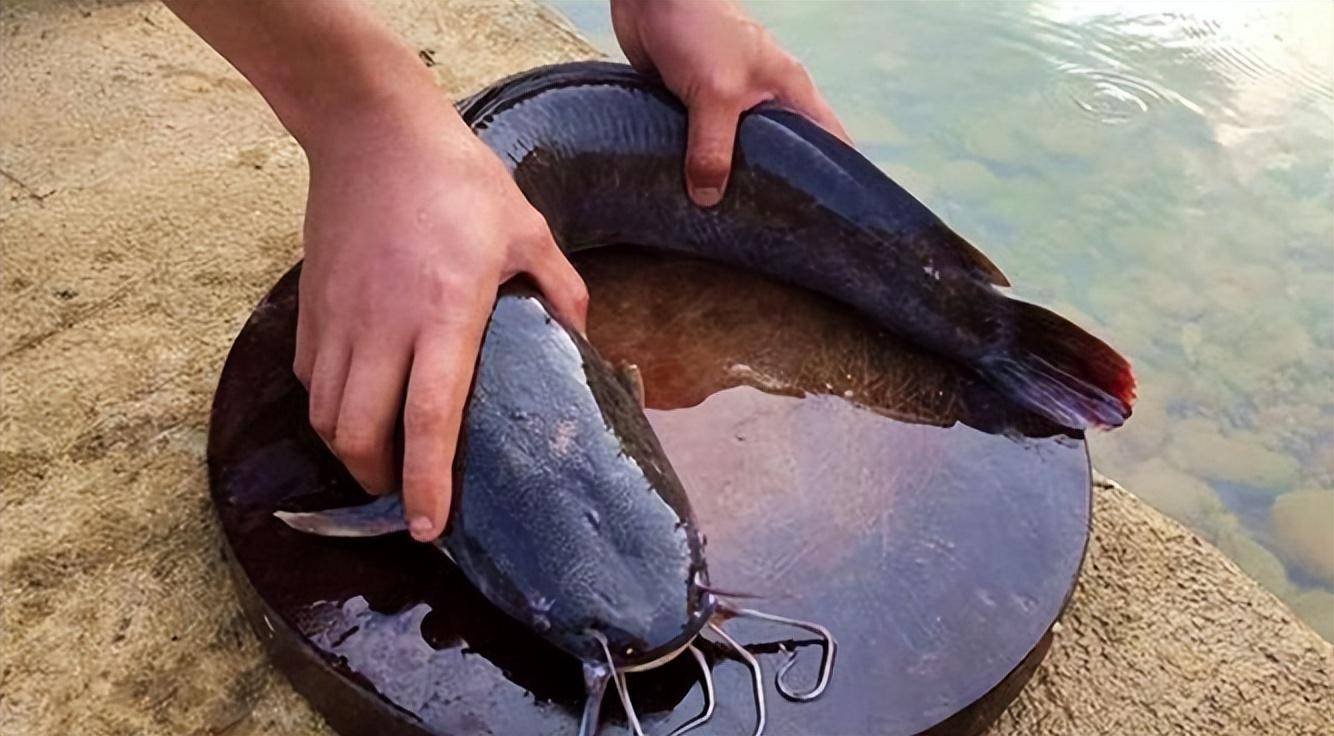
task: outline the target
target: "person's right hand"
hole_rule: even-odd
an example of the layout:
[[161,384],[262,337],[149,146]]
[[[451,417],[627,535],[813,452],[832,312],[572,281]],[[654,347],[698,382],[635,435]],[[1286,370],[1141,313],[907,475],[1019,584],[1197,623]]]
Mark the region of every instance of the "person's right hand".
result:
[[850,145],[850,138],[803,66],[780,46],[762,26],[747,16],[736,0],[611,0],[614,33],[629,62],[640,72],[657,76],[688,108],[688,135],[684,171],[689,196],[698,206],[711,207],[721,202],[730,173],[739,118],[746,110],[771,99],[809,118]]
[[[335,135],[307,147],[311,172],[305,227],[306,261],[301,275],[295,373],[309,391],[310,423],[366,491],[379,494],[401,486],[411,534],[420,541],[435,539],[444,529],[451,497],[452,467],[460,425],[480,343],[500,283],[521,271],[531,275],[565,324],[583,331],[587,299],[583,283],[556,246],[544,219],[526,200],[498,159],[474,136],[434,89],[405,108],[378,106],[359,119],[340,120]],[[394,435],[401,408],[405,431],[402,473],[395,472]]]

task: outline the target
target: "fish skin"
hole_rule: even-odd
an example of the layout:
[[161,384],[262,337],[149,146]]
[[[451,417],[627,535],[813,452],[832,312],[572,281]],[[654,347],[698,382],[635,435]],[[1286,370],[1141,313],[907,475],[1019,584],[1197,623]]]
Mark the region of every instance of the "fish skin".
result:
[[687,643],[713,614],[715,599],[699,586],[708,583],[702,539],[686,495],[639,404],[617,372],[580,335],[556,321],[542,296],[524,284],[503,287],[483,340],[456,461],[457,487],[449,523],[439,543],[489,601],[566,651],[587,662],[606,660],[592,629],[604,635],[618,667],[652,660]]
[[[604,640],[616,668],[636,667],[677,651],[694,637],[714,613],[718,600],[709,592],[703,540],[686,495],[624,374],[599,356],[584,338],[555,319],[545,298],[521,279],[502,286],[482,341],[455,460],[452,508],[445,530],[435,543],[488,601],[559,648],[587,663],[605,663]],[[275,511],[275,517],[297,531],[328,537],[365,537],[406,531],[400,493],[358,506],[310,512]]]
[[[1015,355],[1015,314],[1035,309],[1047,330],[1027,343],[1042,348],[1046,337],[1109,362],[1112,377],[1133,382],[1122,359],[1100,342],[1050,312],[1006,298],[994,288],[1007,283],[1000,271],[864,158],[797,114],[771,107],[753,111],[742,118],[729,190],[720,206],[705,210],[688,203],[680,164],[685,140],[685,112],[666,90],[621,65],[587,62],[539,69],[505,80],[459,103],[464,119],[501,157],[566,252],[618,242],[650,246],[729,263],[824,293],[855,307],[922,346],[973,366],[1016,394],[1006,375],[1030,381],[1023,354]],[[703,541],[682,487],[626,381],[582,337],[556,320],[541,295],[522,282],[503,286],[483,339],[456,457],[453,504],[449,524],[437,543],[490,602],[562,649],[587,662],[604,661],[601,645],[590,629],[605,636],[618,669],[650,662],[692,640],[716,610],[717,599],[709,593]],[[298,530],[342,536],[394,532],[390,501],[363,508],[278,516]],[[1129,413],[1129,398],[1109,395],[1103,415],[1063,412],[1020,395],[1014,398],[1070,427],[1117,423]],[[1042,363],[1059,374],[1072,365],[1068,356],[1048,354]]]
[[687,199],[681,163],[686,141],[686,110],[668,90],[624,65],[602,62],[576,62],[531,70],[499,83],[459,103],[462,117],[508,167],[525,196],[544,215],[558,244],[567,252],[619,242],[653,247],[726,263],[825,294],[852,306],[910,342],[976,370],[1013,400],[1069,429],[1118,426],[1130,414],[1135,382],[1128,363],[1106,344],[1052,312],[1008,297],[995,288],[1009,283],[997,267],[863,156],[799,114],[768,104],[743,115],[738,127],[735,156],[726,196],[715,208],[698,208]]

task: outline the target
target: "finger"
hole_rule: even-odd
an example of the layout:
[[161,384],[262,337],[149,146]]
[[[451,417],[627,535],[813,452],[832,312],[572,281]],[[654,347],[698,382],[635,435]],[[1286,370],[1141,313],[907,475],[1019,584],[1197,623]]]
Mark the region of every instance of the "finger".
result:
[[527,271],[535,280],[539,288],[563,323],[577,330],[583,335],[586,331],[586,322],[589,297],[587,289],[581,277],[553,241],[549,246],[540,249],[535,262]]
[[348,371],[349,349],[344,341],[330,341],[319,350],[309,377],[308,415],[311,426],[332,450],[336,433],[338,418]]
[[712,207],[721,201],[730,174],[736,133],[741,107],[718,99],[704,99],[691,105],[688,114],[688,134],[685,172],[689,197],[700,207]]
[[816,88],[808,75],[802,70],[800,81],[789,83],[783,93],[777,97],[778,101],[803,114],[848,145],[853,145],[851,138],[833,111]]
[[411,356],[408,346],[379,340],[367,340],[353,347],[333,441],[334,452],[358,482],[370,493],[379,494],[389,491],[395,484],[393,441],[399,410],[402,405],[406,377]]
[[465,319],[448,324],[419,338],[413,358],[404,413],[405,439],[402,484],[404,501],[409,529],[416,540],[429,541],[441,535],[448,517],[453,483],[453,463],[457,447],[463,410],[469,392],[488,309],[493,300],[481,301]]
[[315,338],[313,327],[314,319],[310,309],[304,307],[298,298],[297,325],[295,343],[295,350],[293,362],[293,372],[305,388],[310,389],[314,365],[316,361]]

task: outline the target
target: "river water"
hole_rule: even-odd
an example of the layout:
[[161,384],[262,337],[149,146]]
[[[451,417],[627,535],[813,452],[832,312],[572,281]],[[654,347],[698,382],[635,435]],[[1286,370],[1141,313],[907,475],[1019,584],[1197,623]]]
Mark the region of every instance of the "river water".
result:
[[[1095,466],[1221,549],[1330,640],[1334,635],[1334,3],[814,2],[748,2],[749,10],[807,65],[863,152],[1003,268],[1021,297],[1053,308],[1102,336],[1132,359],[1141,387],[1135,415],[1125,429],[1090,437]],[[604,2],[555,1],[554,5],[609,54],[619,58]]]

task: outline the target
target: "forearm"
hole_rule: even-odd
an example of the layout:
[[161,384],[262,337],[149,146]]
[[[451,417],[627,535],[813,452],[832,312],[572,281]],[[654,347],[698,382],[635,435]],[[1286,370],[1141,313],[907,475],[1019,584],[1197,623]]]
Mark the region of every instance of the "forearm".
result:
[[170,9],[235,67],[257,88],[289,131],[309,153],[325,147],[330,139],[357,135],[368,129],[390,129],[408,125],[421,116],[437,118],[436,125],[456,116],[413,51],[378,20],[365,4],[352,0],[321,0],[314,2],[251,0],[166,0]]

